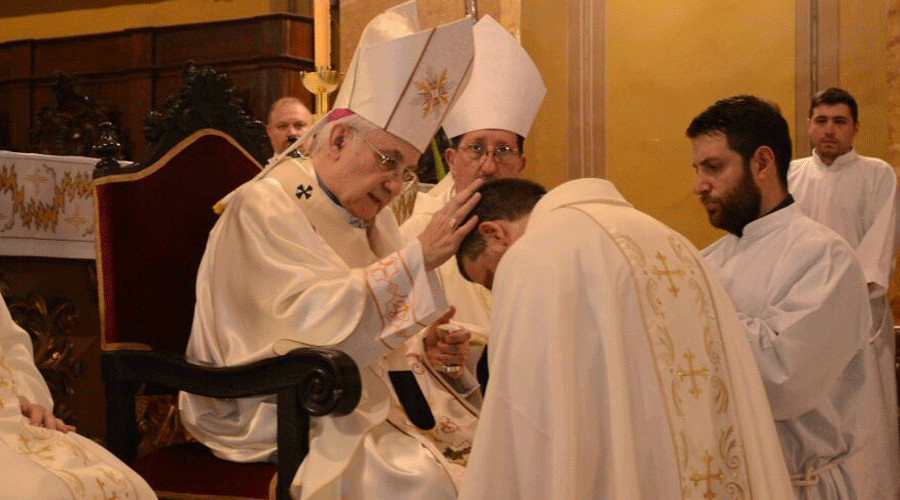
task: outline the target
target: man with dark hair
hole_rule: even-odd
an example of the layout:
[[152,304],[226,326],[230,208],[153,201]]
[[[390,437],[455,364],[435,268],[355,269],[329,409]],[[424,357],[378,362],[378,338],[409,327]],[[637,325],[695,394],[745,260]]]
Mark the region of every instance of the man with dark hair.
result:
[[870,446],[866,447],[867,452],[850,457],[847,462],[863,499],[900,498],[900,440],[898,436],[894,322],[887,295],[900,239],[898,216],[900,209],[895,170],[881,159],[860,156],[853,147],[853,140],[859,129],[857,104],[850,92],[837,88],[830,88],[816,94],[811,101],[808,129],[813,148],[812,156],[792,161],[788,175],[788,188],[804,213],[814,220],[834,230],[848,242],[863,270],[868,286],[874,329],[869,343],[877,361],[868,365],[870,372],[866,375],[877,381],[878,390],[866,396],[866,416],[873,431]]
[[463,276],[492,289],[494,304],[489,357],[491,380],[484,402],[460,499],[689,498],[728,498],[743,495],[782,500],[792,493],[761,380],[737,315],[715,277],[707,270],[695,248],[686,239],[661,223],[634,209],[609,182],[598,178],[568,181],[545,195],[542,187],[526,180],[500,179],[487,182],[479,190],[482,197],[470,215],[479,219],[456,253]]
[[742,95],[719,100],[692,121],[686,132],[692,143],[696,179],[693,190],[699,196],[712,225],[730,232],[701,253],[724,285],[738,312],[765,384],[785,458],[798,498],[833,499],[857,498],[856,488],[844,460],[861,449],[867,430],[862,417],[861,395],[876,382],[864,376],[867,364],[872,361],[865,346],[871,322],[863,274],[848,245],[832,231],[806,217],[787,192],[786,176],[791,150],[787,122],[772,105],[752,96]]

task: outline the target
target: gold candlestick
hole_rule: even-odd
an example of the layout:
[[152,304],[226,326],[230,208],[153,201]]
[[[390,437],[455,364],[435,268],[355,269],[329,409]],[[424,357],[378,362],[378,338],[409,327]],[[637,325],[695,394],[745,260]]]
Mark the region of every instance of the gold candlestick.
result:
[[316,71],[312,72],[301,72],[302,81],[305,88],[315,95],[315,112],[312,118],[313,122],[317,121],[328,113],[330,110],[328,99],[328,94],[336,90],[338,87],[340,79],[340,73],[327,67],[318,67]]

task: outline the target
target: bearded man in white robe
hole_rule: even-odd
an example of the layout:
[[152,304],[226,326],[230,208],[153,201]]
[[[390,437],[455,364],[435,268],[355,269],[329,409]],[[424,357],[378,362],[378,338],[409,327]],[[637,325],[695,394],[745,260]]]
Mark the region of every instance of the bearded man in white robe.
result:
[[11,500],[86,498],[155,499],[156,495],[145,481],[126,465],[98,444],[75,433],[75,429],[53,415],[53,402],[47,385],[34,363],[32,344],[29,335],[13,321],[2,297],[0,297],[0,462],[3,472],[0,476],[0,498]]
[[[328,346],[348,353],[361,369],[362,397],[355,411],[344,417],[325,416],[313,420],[309,455],[305,457],[292,484],[292,495],[301,498],[421,498],[454,499],[468,456],[477,415],[472,402],[480,402],[477,384],[465,388],[438,375],[426,360],[422,339],[409,338],[449,309],[434,270],[449,258],[474,223],[458,224],[478,198],[471,196],[478,183],[456,194],[416,238],[404,243],[388,203],[399,194],[405,174],[414,166],[440,122],[466,76],[472,56],[471,22],[464,21],[417,33],[400,13],[390,12],[372,21],[385,30],[365,32],[333,111],[312,127],[310,157],[289,158],[290,147],[259,175],[223,200],[224,211],[213,229],[198,273],[195,318],[187,353],[189,357],[219,366],[246,363],[305,346]],[[220,457],[237,461],[275,460],[276,408],[274,397],[221,400],[181,394],[182,419],[190,432]],[[411,89],[427,87],[439,73],[442,77],[435,100]],[[466,352],[460,352],[454,362],[463,363]],[[425,337],[433,342],[433,328]],[[395,386],[395,376],[406,382]]]
[[792,494],[765,392],[737,315],[725,293],[696,250],[684,237],[632,207],[608,180],[579,178],[546,193],[540,185],[524,180],[502,179],[487,182],[479,191],[483,197],[472,213],[480,223],[461,245],[457,257],[462,275],[491,289],[494,299],[491,347],[488,354],[491,377],[460,499],[556,499],[737,498],[784,499]]
[[773,105],[746,94],[720,100],[695,118],[686,131],[692,143],[696,179],[693,190],[699,196],[712,225],[730,232],[702,253],[725,287],[745,325],[745,334],[754,353],[765,384],[785,458],[798,499],[857,499],[857,487],[845,460],[864,448],[869,430],[862,413],[869,411],[862,396],[877,382],[868,376],[867,365],[874,362],[867,344],[871,323],[865,279],[849,245],[831,230],[805,216],[787,191],[787,173],[792,149],[787,123]]
[[865,417],[871,420],[872,434],[865,453],[855,454],[847,459],[862,499],[900,498],[900,438],[897,425],[896,342],[893,319],[887,294],[900,238],[898,215],[900,209],[895,170],[882,160],[859,155],[852,144],[859,129],[858,106],[852,95],[844,89],[830,88],[816,94],[812,100],[809,113],[808,133],[814,148],[811,157],[792,161],[788,175],[788,188],[805,214],[835,231],[849,243],[863,270],[868,286],[874,329],[868,342],[878,362],[869,365],[868,377],[878,380],[879,391],[867,396]]
[[[416,237],[441,207],[458,191],[466,188],[476,179],[519,178],[525,170],[524,144],[547,90],[534,62],[513,36],[490,16],[486,15],[480,19],[473,29],[475,51],[472,74],[466,87],[443,121],[443,129],[451,140],[451,147],[443,151],[450,173],[428,192],[417,194],[412,216],[401,226],[401,232],[407,239]],[[491,306],[490,293],[480,285],[464,280],[458,272],[455,259],[451,259],[437,269],[449,303],[456,309],[452,319],[457,329],[441,341],[451,345],[467,342],[472,335],[477,346],[471,353],[468,368],[473,370],[483,350],[480,345],[489,337]],[[463,371],[457,371],[440,356],[436,356],[435,362],[452,376],[463,377]],[[442,323],[451,318],[440,318]]]

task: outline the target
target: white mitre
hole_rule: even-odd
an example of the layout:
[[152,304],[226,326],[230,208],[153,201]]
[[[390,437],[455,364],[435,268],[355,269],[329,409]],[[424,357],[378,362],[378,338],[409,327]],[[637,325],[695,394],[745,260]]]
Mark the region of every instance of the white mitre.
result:
[[377,16],[369,23],[364,31],[334,105],[335,109],[347,109],[371,122],[378,127],[408,142],[420,151],[424,151],[459,93],[465,86],[471,67],[474,49],[471,20],[465,19],[429,30],[419,31],[414,0],[395,7]]
[[485,15],[473,28],[475,53],[472,72],[468,85],[451,109],[443,123],[444,131],[450,139],[471,131],[486,129],[498,129],[510,131],[523,137],[527,136],[546,93],[546,87],[539,72],[532,59],[511,34],[489,15]]
[[[286,156],[320,131],[327,122],[350,114],[356,114],[382,129],[406,141],[421,152],[425,150],[451,106],[468,80],[474,54],[472,20],[466,19],[420,32],[414,0],[410,0],[378,15],[366,26],[338,94],[332,111],[313,125],[304,135],[281,153],[271,158],[268,164],[253,180],[263,177]],[[237,189],[219,201],[214,208],[217,213],[222,213]]]

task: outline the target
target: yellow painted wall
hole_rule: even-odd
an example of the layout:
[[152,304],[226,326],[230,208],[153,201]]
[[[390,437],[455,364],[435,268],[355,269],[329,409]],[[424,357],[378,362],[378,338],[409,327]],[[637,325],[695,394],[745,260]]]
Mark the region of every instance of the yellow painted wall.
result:
[[889,159],[890,132],[888,122],[888,101],[887,78],[888,56],[886,48],[888,32],[887,14],[888,10],[888,0],[857,0],[840,2],[840,44],[839,53],[840,67],[839,71],[840,85],[853,94],[859,106],[860,131],[854,144],[861,154]]
[[69,10],[43,11],[35,9],[35,13],[10,16],[0,4],[0,42],[24,39],[36,39],[119,31],[131,28],[151,26],[162,26],[243,18],[270,13],[277,4],[269,0],[146,0],[104,7]]
[[568,115],[566,40],[567,20],[563,2],[551,0],[522,0],[520,32],[521,42],[535,62],[547,87],[547,93],[526,141],[525,150],[527,161],[525,177],[550,188],[566,181],[567,157],[567,135],[566,127]]
[[694,175],[691,165],[691,149],[685,131],[691,119],[719,98],[740,93],[751,93],[778,102],[789,123],[793,123],[794,95],[794,2],[751,2],[732,0],[697,0],[693,2],[607,0],[607,30],[608,34],[606,111],[607,121],[607,176],[637,208],[661,220],[702,248],[723,234],[709,226],[705,213],[691,191]]

